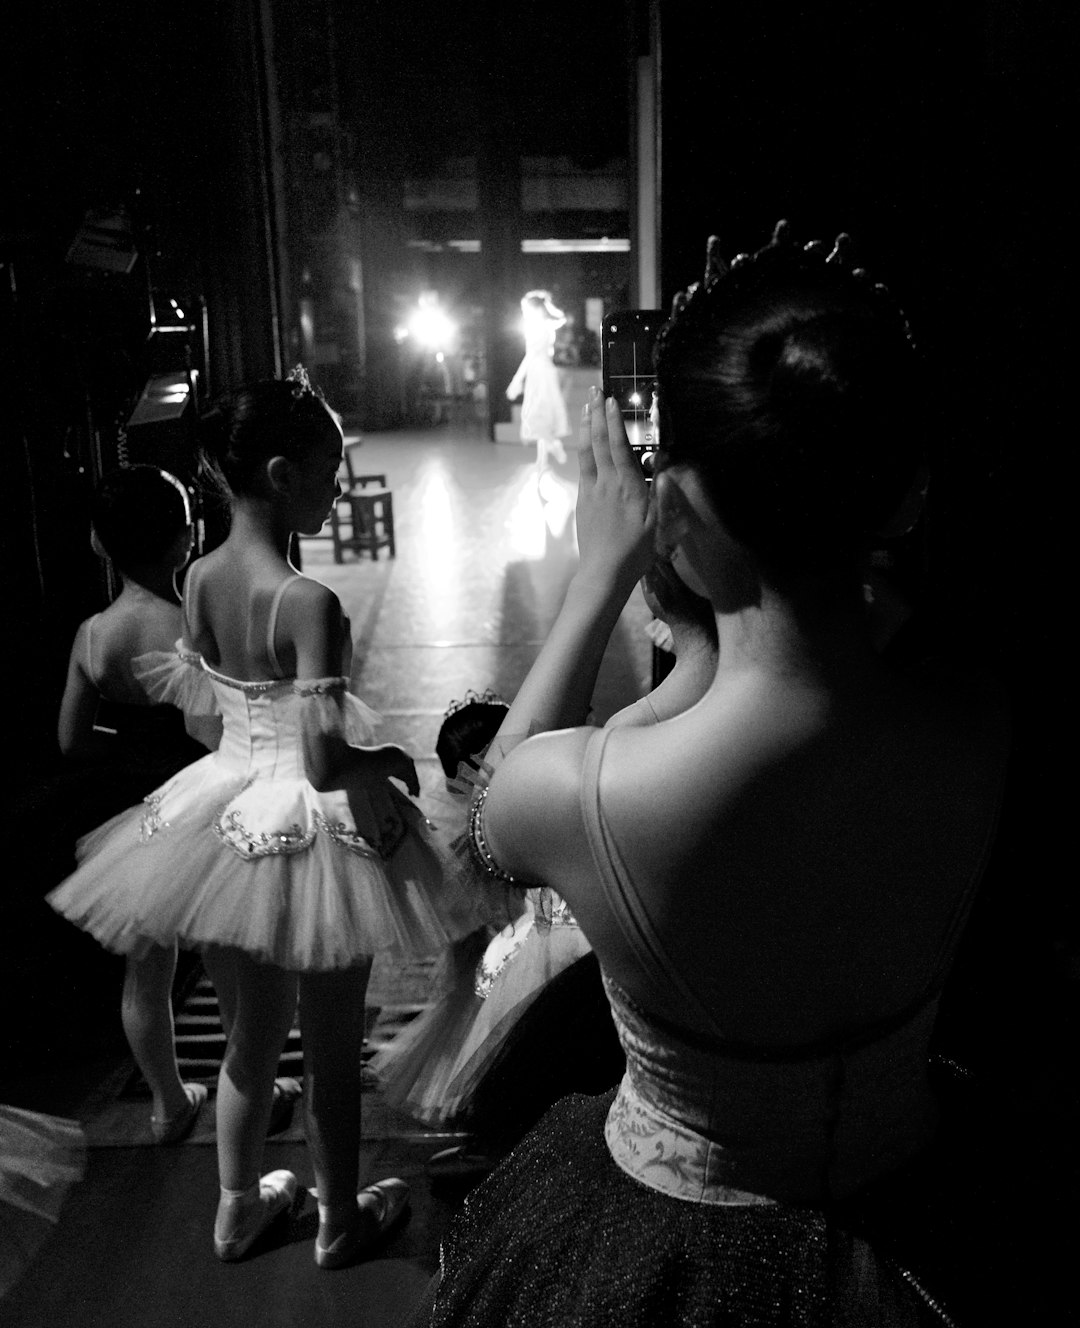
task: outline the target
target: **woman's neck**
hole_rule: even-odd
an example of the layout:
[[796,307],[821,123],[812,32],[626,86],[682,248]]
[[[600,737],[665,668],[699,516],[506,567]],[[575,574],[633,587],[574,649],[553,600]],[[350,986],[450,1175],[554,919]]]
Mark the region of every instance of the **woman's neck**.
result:
[[291,539],[293,533],[288,522],[283,520],[274,506],[262,499],[243,497],[234,500],[228,543],[236,547],[260,547],[274,552],[287,561]]
[[180,604],[180,597],[176,589],[175,579],[176,573],[172,568],[148,567],[120,573],[123,592],[129,599],[136,599],[148,596],[176,605]]
[[717,676],[753,668],[795,676],[825,684],[865,674],[876,666],[862,605],[855,591],[848,595],[808,592],[788,596],[763,586],[758,602],[732,612],[716,612],[719,652]]

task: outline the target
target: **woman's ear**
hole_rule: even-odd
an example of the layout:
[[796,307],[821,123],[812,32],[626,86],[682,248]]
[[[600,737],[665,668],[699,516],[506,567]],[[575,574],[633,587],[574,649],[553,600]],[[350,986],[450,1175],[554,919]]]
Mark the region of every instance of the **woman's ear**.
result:
[[272,490],[279,493],[288,493],[291,484],[292,468],[289,459],[283,456],[275,456],[266,462],[265,471]]
[[708,586],[695,565],[695,554],[700,541],[694,537],[701,524],[699,516],[684,487],[686,482],[685,473],[677,468],[668,468],[661,471],[653,480],[654,496],[657,510],[656,543],[657,552],[669,560],[677,576],[692,592],[703,598],[708,598]]
[[692,508],[682,486],[678,471],[673,468],[666,468],[658,473],[653,482],[653,496],[657,512],[656,539],[657,551],[670,559],[673,550],[683,543],[689,532],[693,515]]

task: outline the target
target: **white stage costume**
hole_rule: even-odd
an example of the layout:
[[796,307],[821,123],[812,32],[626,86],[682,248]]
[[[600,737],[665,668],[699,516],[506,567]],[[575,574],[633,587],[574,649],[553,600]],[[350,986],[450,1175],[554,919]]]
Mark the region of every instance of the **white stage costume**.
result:
[[[199,715],[219,709],[225,729],[219,750],[186,767],[137,806],[123,812],[78,842],[79,869],[48,897],[51,906],[114,952],[140,954],[149,944],[228,945],[290,970],[339,970],[384,950],[416,957],[433,954],[477,926],[471,896],[447,868],[451,857],[418,807],[394,787],[401,827],[378,845],[360,835],[353,809],[365,799],[364,784],[346,776],[341,787],[319,792],[306,777],[305,750],[315,735],[332,734],[355,746],[371,744],[378,715],[348,692],[348,679],[243,681],[215,672],[200,656],[179,651],[145,656],[136,664],[152,696]],[[287,581],[281,586],[267,626],[271,660],[276,610]]]

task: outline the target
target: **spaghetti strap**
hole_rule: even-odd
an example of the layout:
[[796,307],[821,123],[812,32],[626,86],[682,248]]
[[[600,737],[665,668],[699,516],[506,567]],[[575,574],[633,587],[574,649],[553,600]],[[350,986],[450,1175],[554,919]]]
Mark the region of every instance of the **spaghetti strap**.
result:
[[277,620],[281,602],[287,589],[296,580],[301,578],[298,573],[286,578],[280,583],[275,591],[270,607],[267,625],[266,648],[268,658],[273,670],[277,675],[282,676],[283,671],[278,661],[274,644]]
[[[997,823],[989,830],[980,860],[955,905],[940,942],[927,982],[912,1001],[890,1014],[868,1023],[848,1034],[785,1048],[764,1048],[741,1044],[723,1033],[711,1011],[671,959],[651,919],[604,820],[599,793],[599,778],[604,748],[611,729],[604,728],[589,739],[583,762],[581,784],[581,805],[585,828],[607,903],[643,973],[659,994],[674,992],[699,1015],[713,1036],[705,1039],[729,1055],[764,1061],[801,1060],[853,1050],[893,1033],[934,1005],[940,996],[950,962],[988,858]],[[688,1030],[681,1024],[679,1034],[687,1040]],[[654,1024],[664,1020],[650,1013]]]
[[195,574],[195,569],[199,561],[197,559],[188,565],[184,578],[181,593],[181,619],[183,635],[186,640],[193,643],[194,639],[191,629],[190,601]]
[[641,900],[632,886],[626,868],[605,824],[599,798],[599,778],[604,749],[612,729],[599,729],[589,740],[585,751],[581,783],[581,805],[586,832],[608,904],[645,975],[660,994],[673,988],[699,1015],[712,1032],[721,1036],[721,1031],[711,1011],[687,982],[669,956]]
[[86,651],[87,674],[94,687],[98,686],[94,665],[93,652],[93,631],[94,625],[100,617],[100,613],[96,613],[87,620]]

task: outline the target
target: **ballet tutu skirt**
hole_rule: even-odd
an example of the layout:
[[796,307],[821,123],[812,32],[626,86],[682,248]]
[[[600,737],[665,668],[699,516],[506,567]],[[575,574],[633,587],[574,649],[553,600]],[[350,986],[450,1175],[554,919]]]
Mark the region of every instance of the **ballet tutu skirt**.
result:
[[527,332],[524,358],[507,391],[513,397],[523,392],[521,411],[521,443],[567,438],[572,432],[553,356],[556,337],[556,324],[545,321]]
[[506,1053],[524,1016],[556,977],[591,951],[588,942],[561,900],[547,888],[529,891],[527,911],[496,935],[480,956],[462,953],[447,991],[370,1062],[380,1080],[386,1101],[428,1125],[441,1125],[469,1119],[474,1095],[495,1061]]
[[430,1315],[421,1319],[432,1328],[488,1328],[492,1323],[517,1328],[650,1328],[676,1323],[682,1328],[925,1328],[950,1324],[917,1279],[908,1280],[899,1263],[883,1257],[845,1221],[820,1209],[776,1203],[717,1205],[673,1198],[640,1183],[617,1166],[605,1145],[604,1128],[614,1091],[598,1096],[572,1095],[557,1103],[502,1163],[467,1198],[441,1247],[441,1275]]
[[224,731],[217,751],[186,767],[137,805],[119,814],[78,842],[78,870],[47,897],[51,906],[114,952],[138,955],[151,945],[228,946],[290,970],[320,971],[344,968],[383,951],[416,958],[434,954],[478,926],[473,897],[453,869],[454,854],[445,838],[410,799],[390,784],[396,815],[373,840],[359,832],[356,813],[366,807],[364,783],[344,777],[341,787],[318,791],[306,777],[305,751],[314,738],[330,736],[359,747],[371,744],[379,716],[350,693],[345,677],[299,683],[290,678],[244,683],[213,671],[197,656],[157,652],[138,661],[140,675],[154,699],[178,704],[196,718],[217,707]]
[[11,1288],[47,1237],[72,1186],[82,1178],[85,1170],[86,1152],[83,1131],[75,1121],[0,1104],[0,1297]]

